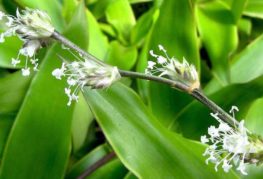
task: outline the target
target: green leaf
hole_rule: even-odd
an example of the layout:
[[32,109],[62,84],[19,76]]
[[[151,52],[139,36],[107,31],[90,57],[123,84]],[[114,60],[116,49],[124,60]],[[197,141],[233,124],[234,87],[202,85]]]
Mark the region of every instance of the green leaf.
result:
[[86,177],[86,179],[106,179],[123,178],[127,172],[127,170],[123,165],[119,159],[114,159],[110,161],[109,162],[102,166],[92,173],[91,174],[90,176]]
[[137,177],[130,172],[128,173],[127,173],[124,179],[137,179]]
[[238,42],[237,26],[235,24],[234,19],[232,15],[227,6],[225,6],[222,2],[218,1],[209,1],[206,3],[202,3],[197,5],[196,12],[197,22],[200,35],[203,44],[209,55],[209,59],[211,59],[213,71],[215,76],[224,84],[228,83],[230,79],[229,69],[229,65],[228,61],[229,59],[229,55],[237,48]]
[[232,83],[244,83],[252,80],[262,75],[263,73],[263,60],[262,62],[263,55],[262,50],[263,52],[263,35],[259,37],[251,43],[240,53],[236,56],[232,65],[231,70],[231,79]]
[[238,24],[238,27],[239,31],[247,35],[251,35],[252,27],[252,23],[250,19],[242,18],[241,18]]
[[74,179],[76,178],[85,172],[85,170],[86,170],[96,163],[98,161],[108,154],[110,151],[111,153],[111,149],[108,145],[104,144],[97,147],[85,156],[79,160],[79,161],[75,163],[69,171],[66,177],[66,178],[70,179],[70,178]]
[[[57,81],[51,74],[56,67],[60,66],[61,62],[55,58],[57,53],[66,56],[66,51],[61,49],[60,45],[55,45],[50,49],[32,83],[21,108],[17,116],[6,145],[0,170],[0,178],[6,178],[10,179],[25,178],[29,179],[42,178],[54,179],[63,177],[70,152],[70,134],[73,106],[69,107],[66,105],[67,101],[67,97],[64,93],[64,89],[66,82],[62,81]],[[84,6],[82,4],[77,10],[77,14],[71,21],[86,23]],[[76,32],[71,25],[72,30],[68,29],[68,33],[79,34],[79,25]],[[84,45],[84,43],[79,39],[73,39],[75,43]],[[85,33],[85,29],[82,29],[81,33]],[[82,14],[82,16],[77,15]]]
[[130,3],[135,3],[133,4],[138,3],[150,2],[154,0],[129,0]]
[[261,0],[248,0],[248,2],[243,13],[248,16],[252,17],[259,18],[263,19],[263,1]]
[[53,23],[53,24],[57,30],[62,30],[65,25],[64,18],[63,20],[62,13],[62,6],[59,1],[49,0],[44,0],[46,1],[40,0],[14,0],[15,2],[21,6],[26,7],[34,8],[38,8],[47,12],[51,18]]
[[130,46],[132,47],[126,47],[121,44],[117,41],[112,41],[109,48],[105,61],[109,64],[114,65],[112,66],[117,66],[121,69],[128,70],[132,68],[135,65],[137,57],[137,51],[136,47]]
[[95,1],[97,2],[89,6],[88,7],[88,8],[96,18],[97,19],[101,18],[105,15],[107,7],[108,7],[108,5],[114,1],[116,0],[97,0],[99,1]]
[[14,121],[14,116],[10,115],[12,116],[4,115],[0,115],[0,162],[2,158],[2,156],[4,149],[7,139],[8,136]]
[[31,77],[25,77],[21,75],[21,72],[16,72],[16,73],[8,75],[5,77],[0,79],[0,114],[16,114],[16,113],[19,109],[19,108],[23,101],[25,95],[28,89],[31,79]]
[[71,18],[74,13],[75,10],[77,6],[78,5],[77,0],[64,0],[63,3],[62,11],[64,19],[67,21],[65,22],[69,22]]
[[154,7],[147,12],[142,15],[138,20],[136,25],[133,28],[131,34],[131,44],[135,45],[139,45],[147,35],[153,24],[154,18],[154,13],[155,15],[157,11]]
[[238,21],[242,15],[242,13],[244,9],[244,8],[246,5],[247,1],[250,1],[248,0],[240,0],[236,1],[237,0],[233,1],[231,6],[231,10],[233,14],[235,22],[239,22]]
[[[262,35],[253,41],[243,49],[240,53],[235,55],[233,58],[233,62],[232,62],[230,71],[231,73],[231,83],[245,83],[255,79],[263,74],[263,66],[258,64],[262,64],[262,55],[261,51],[263,50],[263,35]],[[205,90],[206,94],[211,94],[216,92],[226,85],[222,84],[215,76],[215,78],[211,80],[207,86],[206,85]]]
[[89,129],[91,126],[93,120],[93,116],[89,108],[82,95],[80,94],[79,98],[78,103],[76,103],[73,115],[71,130],[72,130],[72,145],[73,153],[74,153],[78,152],[85,143],[88,135]]
[[215,173],[213,165],[205,165],[205,159],[202,155],[205,149],[202,145],[185,139],[178,135],[170,132],[166,129],[155,119],[135,93],[127,87],[118,83],[105,91],[88,90],[88,88],[84,89],[84,95],[96,117],[96,118],[106,137],[123,164],[133,173],[140,178],[214,178],[236,178],[232,172],[226,174],[221,171]]
[[11,64],[11,60],[12,58],[16,58],[18,56],[19,50],[22,46],[22,41],[20,40],[16,37],[9,37],[5,39],[5,42],[0,44],[0,67],[7,68],[20,68],[24,66],[24,63],[19,64],[15,67]]
[[98,23],[94,17],[91,13],[91,12],[87,10],[86,12],[87,16],[88,23],[89,39],[89,44],[88,51],[99,59],[103,60],[104,59],[107,52],[108,46],[109,46],[107,37],[101,31]]
[[[250,131],[256,134],[263,136],[262,125],[263,127],[263,113],[262,109],[263,103],[263,98],[261,97],[253,102],[253,103],[249,109],[247,114],[245,118],[245,124],[246,126],[249,130]],[[263,169],[263,165],[259,166],[252,165],[248,167],[248,171],[249,175],[247,176],[243,176],[242,179],[259,179],[263,178],[263,172],[262,174]]]
[[246,118],[246,125],[249,130],[259,135],[263,136],[262,125],[263,127],[263,113],[262,109],[263,103],[263,98],[258,98],[260,99],[255,100],[249,109],[248,113],[247,114],[245,120]]
[[[180,60],[184,57],[191,63],[195,65],[199,72],[200,65],[198,43],[196,32],[195,20],[191,2],[190,1],[174,0],[165,0],[162,5],[160,9],[160,13],[156,23],[152,32],[150,45],[149,49],[154,49],[157,54],[157,50],[158,44],[162,44],[167,51],[170,56],[174,56]],[[173,120],[178,111],[180,111],[182,107],[189,103],[189,97],[164,85],[150,83],[150,96],[149,103],[150,101],[150,106],[155,116],[166,126]],[[149,57],[149,61],[150,59],[153,57]]]
[[106,17],[108,22],[115,28],[118,33],[119,40],[124,43],[126,43],[130,41],[129,36],[130,38],[130,32],[132,28],[135,24],[136,23],[134,15],[131,7],[128,1],[129,0],[114,0],[116,1],[112,1],[108,6],[106,10]]

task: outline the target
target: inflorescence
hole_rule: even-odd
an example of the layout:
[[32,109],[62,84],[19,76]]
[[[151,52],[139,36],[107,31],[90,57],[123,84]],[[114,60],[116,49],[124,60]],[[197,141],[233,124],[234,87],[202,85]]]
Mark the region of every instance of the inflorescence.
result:
[[[246,168],[246,164],[251,163],[256,163],[259,161],[254,158],[250,158],[254,154],[262,150],[262,144],[256,145],[258,140],[254,140],[250,137],[250,133],[244,125],[244,119],[238,125],[234,127],[230,127],[228,124],[223,121],[218,117],[218,113],[211,113],[211,116],[215,118],[219,123],[219,127],[211,126],[208,128],[208,132],[209,138],[205,135],[200,137],[203,144],[211,144],[207,148],[203,155],[205,156],[209,156],[206,161],[206,163],[210,162],[215,163],[215,170],[218,171],[218,166],[222,164],[222,167],[225,172],[229,172],[233,165],[237,166],[237,170],[239,170],[243,175],[247,175]],[[234,112],[239,110],[234,105],[230,111],[234,116]]]
[[68,96],[69,100],[67,105],[70,106],[72,101],[78,101],[78,94],[79,90],[83,90],[84,86],[88,86],[92,88],[93,89],[102,89],[106,88],[110,86],[116,81],[120,79],[121,77],[117,68],[118,67],[114,67],[104,64],[106,65],[98,64],[98,63],[91,60],[87,59],[84,58],[83,60],[78,58],[79,59],[70,63],[64,62],[63,61],[61,68],[59,68],[55,69],[51,74],[61,81],[62,77],[66,77],[68,86],[65,90],[66,95]]
[[178,81],[186,85],[192,90],[200,87],[200,84],[198,74],[196,69],[194,65],[189,65],[189,63],[183,57],[183,61],[182,63],[173,57],[171,59],[168,55],[165,49],[162,45],[158,45],[159,50],[163,53],[163,55],[159,55],[155,54],[153,50],[150,50],[150,55],[155,58],[156,58],[156,62],[154,61],[148,61],[148,65],[145,71],[146,74],[152,75],[156,75],[160,77],[165,77],[165,76],[173,80]]
[[23,42],[23,46],[20,50],[16,58],[12,58],[11,64],[15,66],[20,63],[21,63],[20,56],[21,55],[25,56],[26,58],[25,66],[22,70],[22,76],[26,76],[30,75],[30,68],[27,63],[31,63],[34,66],[32,70],[37,71],[38,65],[38,59],[34,58],[36,53],[42,46],[47,45],[50,37],[54,31],[54,27],[52,26],[50,17],[43,11],[26,8],[25,10],[21,10],[21,13],[17,8],[16,16],[8,15],[0,11],[0,20],[4,20],[6,27],[7,25],[7,30],[0,35],[0,43],[5,42],[5,37],[17,35]]

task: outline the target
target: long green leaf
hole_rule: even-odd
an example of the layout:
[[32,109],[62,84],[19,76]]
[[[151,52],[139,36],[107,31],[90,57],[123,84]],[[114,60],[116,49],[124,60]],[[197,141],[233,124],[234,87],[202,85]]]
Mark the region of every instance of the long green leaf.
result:
[[263,19],[263,1],[261,0],[248,0],[248,2],[244,11],[244,14],[251,17],[259,18]]
[[236,178],[233,173],[226,174],[221,171],[216,173],[212,165],[206,165],[205,160],[201,153],[204,151],[204,146],[194,142],[187,140],[176,134],[171,133],[160,125],[158,121],[155,119],[135,93],[123,85],[116,84],[105,91],[100,91],[85,89],[84,94],[94,113],[98,122],[105,134],[109,142],[120,159],[127,168],[140,178],[222,178]]
[[230,79],[229,66],[228,59],[230,54],[236,49],[238,43],[237,28],[233,16],[228,8],[222,2],[218,1],[210,1],[206,3],[201,3],[197,6],[196,11],[197,22],[200,35],[202,42],[208,53],[210,59],[211,59],[213,71],[215,76],[224,84],[228,83]]
[[[58,179],[63,177],[70,152],[70,132],[73,107],[66,106],[67,97],[65,96],[64,91],[65,82],[58,82],[55,78],[50,75],[52,71],[62,63],[58,60],[56,60],[56,54],[58,53],[66,57],[65,50],[61,49],[60,45],[56,45],[52,47],[41,65],[40,69],[33,81],[13,126],[4,152],[2,165],[0,169],[0,179],[13,179],[22,178],[31,179],[39,178]],[[78,26],[82,23],[86,23],[84,6],[82,4],[78,9],[72,21]],[[68,29],[68,33],[76,33],[80,34],[79,29],[76,32],[72,22],[71,29]],[[81,39],[71,39],[80,45],[85,45]],[[85,29],[82,29],[82,34],[86,33]]]
[[[194,15],[194,10],[190,1],[174,0],[165,0],[162,5],[160,9],[160,14],[158,19],[155,25],[151,36],[151,40],[149,49],[153,49],[158,51],[158,44],[162,44],[166,49],[169,55],[172,57],[174,56],[180,60],[184,57],[191,63],[195,65],[198,71],[200,65],[198,43],[195,24]],[[185,106],[190,100],[187,95],[181,93],[174,90],[169,87],[163,85],[151,83],[149,91],[150,91],[150,106],[155,116],[166,126],[170,124],[170,121],[172,121],[179,110]],[[153,59],[149,56],[149,60]]]
[[0,114],[16,114],[23,100],[29,86],[31,80],[31,76],[26,78],[22,76],[20,71],[13,74],[8,75],[0,80]]
[[136,23],[134,15],[131,7],[128,1],[129,0],[114,0],[116,1],[111,1],[106,10],[106,16],[107,20],[115,29],[118,33],[119,40],[124,43],[126,44],[130,41],[129,36],[130,38],[130,33],[132,28],[135,24]]
[[11,64],[11,60],[12,58],[16,58],[19,52],[19,50],[22,46],[22,41],[20,40],[16,37],[9,37],[5,39],[5,42],[0,44],[0,67],[9,68],[20,68],[25,65],[24,64],[24,63],[19,64],[15,67]]
[[262,75],[263,73],[263,52],[262,54],[263,48],[263,35],[259,37],[251,43],[240,53],[236,56],[232,65],[231,66],[231,79],[232,83],[245,83],[250,81]]

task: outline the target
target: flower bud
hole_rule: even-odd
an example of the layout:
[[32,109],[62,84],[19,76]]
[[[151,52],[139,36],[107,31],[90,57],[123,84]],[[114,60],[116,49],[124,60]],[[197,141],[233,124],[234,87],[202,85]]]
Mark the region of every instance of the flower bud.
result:
[[34,67],[34,71],[37,71],[38,63],[38,59],[35,58],[35,55],[38,50],[49,42],[49,39],[55,30],[51,23],[50,17],[43,11],[26,8],[25,10],[21,10],[21,14],[17,8],[16,14],[16,18],[15,16],[8,15],[0,11],[0,20],[5,21],[6,27],[7,25],[7,30],[0,35],[0,43],[4,42],[6,37],[17,35],[24,43],[23,47],[21,48],[17,57],[12,59],[12,65],[15,66],[21,62],[20,55],[26,56],[26,64],[22,71],[22,76],[26,76],[30,75],[30,71],[28,65],[30,62]]
[[[52,75],[57,79],[61,80],[63,78],[61,77],[66,77],[68,86],[69,87],[65,88],[65,92],[67,95],[69,99],[68,105],[71,105],[71,102],[75,100],[76,102],[78,99],[78,92],[84,88],[84,86],[88,86],[92,88],[93,89],[102,89],[106,88],[110,86],[116,81],[120,79],[121,77],[117,68],[118,67],[114,67],[106,65],[99,64],[96,62],[90,60],[84,59],[84,61],[74,61],[70,63],[63,62],[61,67],[54,70],[53,69]],[[71,89],[74,88],[74,90]]]
[[159,50],[162,51],[163,55],[158,55],[153,52],[153,50],[150,50],[150,55],[156,59],[156,62],[152,61],[148,61],[148,65],[145,71],[146,74],[154,75],[158,75],[160,77],[165,77],[165,76],[173,80],[178,81],[188,86],[189,87],[189,91],[193,91],[192,90],[200,87],[200,84],[198,74],[194,65],[189,65],[189,63],[184,59],[183,58],[183,62],[180,62],[176,59],[172,57],[172,58],[169,57],[166,51],[162,45],[159,45]]

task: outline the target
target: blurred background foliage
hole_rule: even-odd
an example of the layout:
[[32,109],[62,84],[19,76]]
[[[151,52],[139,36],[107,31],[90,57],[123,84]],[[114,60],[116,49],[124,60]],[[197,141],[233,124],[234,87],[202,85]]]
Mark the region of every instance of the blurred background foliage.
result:
[[[214,165],[205,165],[205,159],[202,155],[205,147],[198,142],[201,135],[206,133],[208,126],[216,123],[209,115],[209,110],[185,94],[160,84],[134,79],[125,79],[106,90],[95,90],[85,89],[78,103],[69,107],[66,106],[67,100],[63,90],[66,82],[57,82],[51,75],[51,71],[61,65],[57,53],[72,60],[72,56],[58,44],[54,43],[51,47],[43,49],[37,54],[41,62],[40,70],[29,77],[22,77],[19,71],[20,67],[14,68],[11,64],[11,58],[16,56],[22,44],[18,38],[9,38],[0,47],[0,179],[71,178],[100,178],[107,179],[126,178],[231,178],[263,178],[263,167],[250,166],[247,177],[238,175],[234,170],[226,174],[221,170],[214,172]],[[29,7],[43,9],[49,14],[56,29],[87,51],[109,64],[117,66],[121,69],[143,72],[150,57],[148,53],[150,49],[157,50],[157,45],[162,44],[167,50],[170,56],[174,56],[180,59],[184,57],[196,66],[199,72],[204,92],[227,111],[232,105],[236,105],[241,109],[236,118],[245,120],[250,131],[263,135],[263,35],[263,0],[90,0],[82,2],[75,0],[1,0],[1,10],[14,15],[17,8]]]

